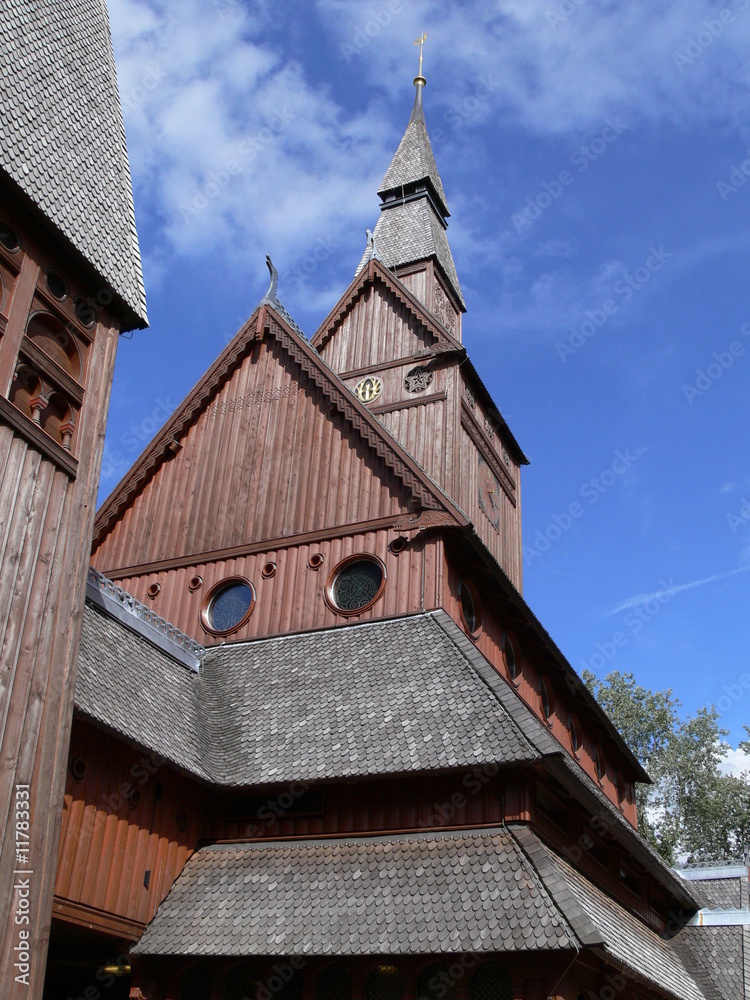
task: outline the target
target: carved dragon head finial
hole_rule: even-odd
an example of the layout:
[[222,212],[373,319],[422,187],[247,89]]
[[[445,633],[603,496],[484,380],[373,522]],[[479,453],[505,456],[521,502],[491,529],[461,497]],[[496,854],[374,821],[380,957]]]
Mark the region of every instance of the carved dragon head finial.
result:
[[270,284],[267,292],[264,298],[268,300],[272,303],[277,303],[277,297],[278,272],[273,264],[270,255],[266,254],[266,263],[268,267],[270,275]]

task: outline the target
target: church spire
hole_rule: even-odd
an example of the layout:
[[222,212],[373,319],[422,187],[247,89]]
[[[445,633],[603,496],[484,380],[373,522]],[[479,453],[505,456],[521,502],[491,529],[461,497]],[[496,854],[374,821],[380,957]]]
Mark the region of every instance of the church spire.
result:
[[423,63],[423,45],[427,38],[427,32],[425,32],[413,43],[420,46],[419,57],[419,64],[418,73],[413,82],[416,89],[415,100],[409,124],[416,120],[421,120],[424,124],[424,119],[422,99],[422,94],[426,81],[422,73]]
[[[381,215],[374,231],[380,257],[389,268],[393,269],[423,261],[435,261],[460,310],[466,310],[457,275],[445,232],[449,215],[447,202],[427,131],[423,106],[423,92],[426,82],[423,72],[423,46],[427,36],[425,32],[415,43],[420,47],[418,75],[413,79],[416,91],[413,109],[405,132],[377,192],[381,200]],[[369,259],[366,251],[358,269]]]

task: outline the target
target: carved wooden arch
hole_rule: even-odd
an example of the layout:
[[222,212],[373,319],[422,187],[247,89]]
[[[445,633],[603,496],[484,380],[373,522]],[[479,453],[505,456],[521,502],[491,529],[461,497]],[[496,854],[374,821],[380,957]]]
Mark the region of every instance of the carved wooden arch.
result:
[[30,316],[27,324],[26,335],[30,341],[39,347],[47,357],[78,382],[82,380],[83,366],[83,359],[80,346],[76,338],[59,318],[47,310],[35,310]]

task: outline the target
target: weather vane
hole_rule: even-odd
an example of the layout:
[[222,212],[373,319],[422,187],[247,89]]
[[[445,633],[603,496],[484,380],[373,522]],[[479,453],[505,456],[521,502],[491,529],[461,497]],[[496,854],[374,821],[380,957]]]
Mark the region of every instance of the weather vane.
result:
[[414,45],[419,45],[419,58],[418,79],[423,77],[422,71],[423,63],[423,45],[427,38],[427,32],[424,32],[419,38],[414,41]]

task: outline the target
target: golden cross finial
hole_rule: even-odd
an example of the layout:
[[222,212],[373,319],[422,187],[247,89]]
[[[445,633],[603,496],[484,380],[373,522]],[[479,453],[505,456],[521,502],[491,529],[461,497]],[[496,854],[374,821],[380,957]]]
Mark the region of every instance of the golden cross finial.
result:
[[420,49],[419,54],[419,62],[418,77],[422,77],[423,55],[423,45],[427,38],[427,32],[424,32],[419,38],[414,41],[414,45],[419,45]]

